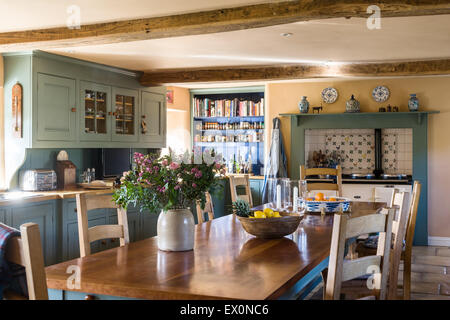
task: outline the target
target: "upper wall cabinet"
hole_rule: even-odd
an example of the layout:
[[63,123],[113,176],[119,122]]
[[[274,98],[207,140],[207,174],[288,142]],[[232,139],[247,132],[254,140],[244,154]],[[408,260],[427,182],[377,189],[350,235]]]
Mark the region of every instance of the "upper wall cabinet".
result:
[[77,138],[76,117],[76,101],[75,97],[76,87],[76,80],[38,73],[37,78],[37,137],[39,140],[60,141],[70,141],[75,142]]
[[166,117],[165,96],[161,94],[157,94],[149,92],[142,91],[141,118],[141,140],[144,142],[149,142],[154,143],[165,144],[166,136]]
[[[5,137],[11,148],[23,150],[27,148],[165,148],[166,137],[166,116],[165,87],[142,87],[138,80],[139,76],[136,72],[107,66],[38,51],[24,53],[10,53],[4,54]],[[12,114],[12,88],[18,81],[23,87],[22,125],[23,131],[20,138],[14,131],[14,120]],[[17,158],[14,162],[21,162]],[[19,158],[23,156],[21,151]]]

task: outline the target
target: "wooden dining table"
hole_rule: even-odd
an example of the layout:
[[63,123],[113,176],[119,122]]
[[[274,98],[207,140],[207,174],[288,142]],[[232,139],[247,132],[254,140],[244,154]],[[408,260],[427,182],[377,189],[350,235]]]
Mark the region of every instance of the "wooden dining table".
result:
[[[297,298],[320,277],[320,272],[327,267],[332,233],[333,215],[306,214],[294,234],[278,239],[265,239],[257,238],[245,232],[235,215],[229,215],[196,225],[194,250],[182,252],[169,252],[158,250],[157,237],[149,238],[80,258],[46,267],[46,275],[50,299],[64,300],[79,299],[181,299],[191,300],[198,299],[290,299]],[[349,214],[353,217],[375,213],[386,204],[379,202],[352,202]],[[271,205],[264,205],[253,208],[260,210]]]

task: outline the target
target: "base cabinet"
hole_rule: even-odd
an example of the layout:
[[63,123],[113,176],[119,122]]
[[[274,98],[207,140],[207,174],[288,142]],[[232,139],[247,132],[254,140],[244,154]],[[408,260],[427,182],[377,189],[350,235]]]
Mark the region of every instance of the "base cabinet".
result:
[[45,265],[50,265],[57,262],[56,245],[55,205],[55,201],[45,201],[47,202],[31,203],[24,205],[19,205],[11,207],[10,212],[10,225],[18,230],[22,224],[30,222],[38,224],[39,226],[41,241],[43,248],[44,259]]

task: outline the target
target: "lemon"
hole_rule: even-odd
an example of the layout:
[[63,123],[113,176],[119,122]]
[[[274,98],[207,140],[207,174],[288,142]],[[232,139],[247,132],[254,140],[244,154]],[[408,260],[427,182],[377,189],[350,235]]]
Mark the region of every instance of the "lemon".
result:
[[264,211],[264,212],[267,216],[268,213],[273,213],[274,212],[273,209],[269,208],[265,208]]
[[273,217],[281,217],[280,213],[278,212],[274,212],[273,215]]
[[254,211],[254,217],[257,218],[266,218],[266,216],[264,212],[260,211],[256,211],[255,213]]

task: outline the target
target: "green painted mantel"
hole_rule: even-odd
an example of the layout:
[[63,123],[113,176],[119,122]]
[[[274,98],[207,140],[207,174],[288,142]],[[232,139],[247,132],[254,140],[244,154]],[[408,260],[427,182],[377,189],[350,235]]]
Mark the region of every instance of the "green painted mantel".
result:
[[364,113],[338,113],[308,114],[295,113],[279,114],[291,118],[291,153],[289,161],[290,165],[290,177],[299,177],[299,169],[300,165],[305,164],[305,129],[361,129],[412,128],[413,132],[413,180],[418,180],[422,185],[421,194],[419,204],[414,241],[415,245],[428,245],[427,206],[427,185],[428,175],[427,170],[428,166],[427,157],[427,136],[428,116],[439,113],[439,111],[419,111],[415,112],[386,112]]

